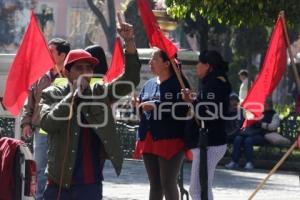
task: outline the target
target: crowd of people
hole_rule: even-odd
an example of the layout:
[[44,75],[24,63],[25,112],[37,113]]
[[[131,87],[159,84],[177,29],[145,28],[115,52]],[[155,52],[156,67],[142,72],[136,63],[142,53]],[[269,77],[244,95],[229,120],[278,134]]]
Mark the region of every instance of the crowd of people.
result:
[[[121,146],[119,137],[116,133],[111,105],[116,102],[123,96],[130,94],[139,83],[141,66],[135,45],[133,27],[129,23],[121,22],[118,31],[125,44],[125,73],[110,84],[97,83],[91,87],[89,83],[93,74],[105,74],[107,70],[107,63],[103,49],[99,46],[91,46],[84,49],[76,49],[72,50],[68,42],[60,38],[53,38],[48,44],[49,49],[55,61],[55,66],[29,89],[29,95],[23,110],[21,120],[22,133],[25,138],[34,135],[34,156],[38,170],[36,199],[102,199],[102,185],[103,177],[102,173],[105,160],[111,160],[117,176],[121,173],[123,159]],[[232,161],[225,167],[231,169],[238,169],[241,150],[245,150],[246,162],[245,169],[253,169],[253,145],[264,142],[264,134],[276,131],[279,124],[279,117],[273,109],[271,101],[267,101],[265,105],[264,118],[252,126],[242,130],[243,112],[239,105],[246,95],[248,87],[248,74],[246,70],[241,71],[239,75],[242,82],[239,95],[232,93],[231,85],[227,77],[228,65],[217,51],[204,51],[200,53],[196,69],[197,75],[201,81],[201,85],[197,94],[193,95],[189,84],[180,67],[180,62],[175,66],[171,59],[162,49],[154,49],[149,65],[154,77],[146,82],[142,88],[139,97],[134,99],[135,110],[140,119],[134,157],[143,159],[150,184],[149,200],[179,200],[179,194],[176,181],[185,156],[192,158],[192,166],[190,184],[190,194],[193,200],[201,200],[201,181],[199,177],[200,157],[201,129],[205,128],[207,135],[206,147],[207,151],[207,172],[208,200],[214,199],[212,189],[216,166],[226,153],[228,140],[233,143]],[[58,76],[68,78],[68,84],[61,86],[56,86],[52,84]],[[178,74],[183,81],[184,87],[180,82]],[[119,84],[126,81],[131,84]],[[225,116],[232,117],[228,120]],[[199,123],[204,126],[200,128]]]

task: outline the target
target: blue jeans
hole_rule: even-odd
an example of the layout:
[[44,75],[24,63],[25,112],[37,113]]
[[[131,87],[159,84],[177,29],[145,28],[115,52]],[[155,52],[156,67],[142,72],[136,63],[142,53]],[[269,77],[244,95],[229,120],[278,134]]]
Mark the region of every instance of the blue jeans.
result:
[[47,153],[48,149],[47,136],[48,135],[39,133],[39,129],[37,127],[34,132],[34,139],[33,143],[34,153],[34,160],[36,161],[37,167],[37,185],[36,200],[42,200],[43,196],[44,188],[45,190],[46,180],[45,171],[47,164],[47,157],[48,159]]
[[240,157],[242,149],[244,149],[246,158],[246,162],[252,162],[253,158],[253,145],[263,144],[264,143],[264,139],[263,135],[259,134],[251,135],[246,135],[240,134],[242,135],[238,135],[234,138],[233,145],[232,160],[237,163],[239,162]]
[[[90,200],[102,200],[102,183],[98,184],[85,184],[87,185],[82,184],[78,185],[74,185],[67,189],[66,188],[62,188],[59,200],[81,200],[85,199]],[[49,184],[51,185],[47,185],[44,195],[44,199],[47,200],[56,200],[58,195],[59,189],[58,185],[57,185]]]

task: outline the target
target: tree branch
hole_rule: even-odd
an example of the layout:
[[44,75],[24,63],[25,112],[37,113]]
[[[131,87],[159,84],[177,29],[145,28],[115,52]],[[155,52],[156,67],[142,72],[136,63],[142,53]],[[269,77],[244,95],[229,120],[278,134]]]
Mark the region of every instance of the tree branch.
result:
[[109,21],[110,23],[109,27],[109,31],[110,33],[108,38],[109,44],[109,48],[112,53],[113,48],[116,35],[116,19],[115,4],[113,0],[108,0],[107,2],[108,6],[107,4],[109,11]]
[[90,8],[94,14],[95,14],[102,26],[102,27],[107,39],[108,39],[110,35],[109,30],[109,29],[108,25],[104,16],[97,7],[94,3],[94,1],[92,0],[87,0],[87,2]]

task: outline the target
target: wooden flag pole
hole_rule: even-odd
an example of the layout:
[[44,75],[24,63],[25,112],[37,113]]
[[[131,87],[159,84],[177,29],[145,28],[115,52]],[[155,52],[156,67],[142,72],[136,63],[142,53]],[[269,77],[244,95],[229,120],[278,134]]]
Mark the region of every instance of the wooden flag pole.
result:
[[[282,19],[283,23],[284,33],[287,44],[288,53],[291,61],[293,72],[297,86],[298,94],[300,94],[300,81],[298,73],[294,59],[291,49],[290,44],[290,42],[286,25],[286,23],[284,15],[284,11],[281,11],[279,15]],[[293,144],[283,156],[279,161],[272,169],[268,174],[266,178],[259,184],[254,192],[250,195],[249,200],[252,200],[256,194],[266,183],[269,178],[273,175],[286,159],[293,151],[296,146],[297,148],[297,138],[296,140]]]
[[186,89],[185,85],[182,78],[181,74],[178,68],[177,69],[177,64],[175,63],[175,59],[173,58],[172,57],[171,62],[173,69],[174,70],[176,75],[181,87],[181,89]]
[[63,76],[60,71],[56,63],[54,66],[56,70],[59,75],[59,78],[63,78]]
[[285,11],[281,11],[280,14],[279,14],[282,19],[283,23],[285,38],[286,39],[288,52],[292,66],[292,68],[294,76],[296,83],[298,94],[300,94],[300,80],[297,68],[294,60],[294,56],[293,56],[291,48],[290,41],[288,34],[286,23],[284,12]]
[[258,185],[256,189],[251,195],[248,200],[252,200],[257,192],[262,188],[270,177],[272,175],[273,175],[286,159],[292,152],[297,145],[297,139],[284,155],[280,160],[273,168],[269,173],[265,179]]

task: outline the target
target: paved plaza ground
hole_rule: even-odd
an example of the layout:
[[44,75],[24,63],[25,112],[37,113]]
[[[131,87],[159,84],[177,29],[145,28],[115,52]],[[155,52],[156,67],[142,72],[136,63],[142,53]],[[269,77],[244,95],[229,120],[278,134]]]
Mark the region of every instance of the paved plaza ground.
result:
[[[149,187],[147,176],[142,161],[126,160],[124,163],[122,174],[117,178],[111,166],[110,160],[106,162],[104,172],[104,200],[147,200]],[[215,200],[247,200],[250,195],[261,181],[261,180],[267,176],[268,171],[264,170],[245,171],[241,170],[237,171],[225,169],[221,166],[217,168],[213,189]],[[254,200],[300,200],[300,191],[299,174],[295,172],[286,172],[280,171],[271,177],[266,186],[255,196]],[[185,188],[188,189],[189,184],[191,164],[187,163],[184,167],[184,180]]]

